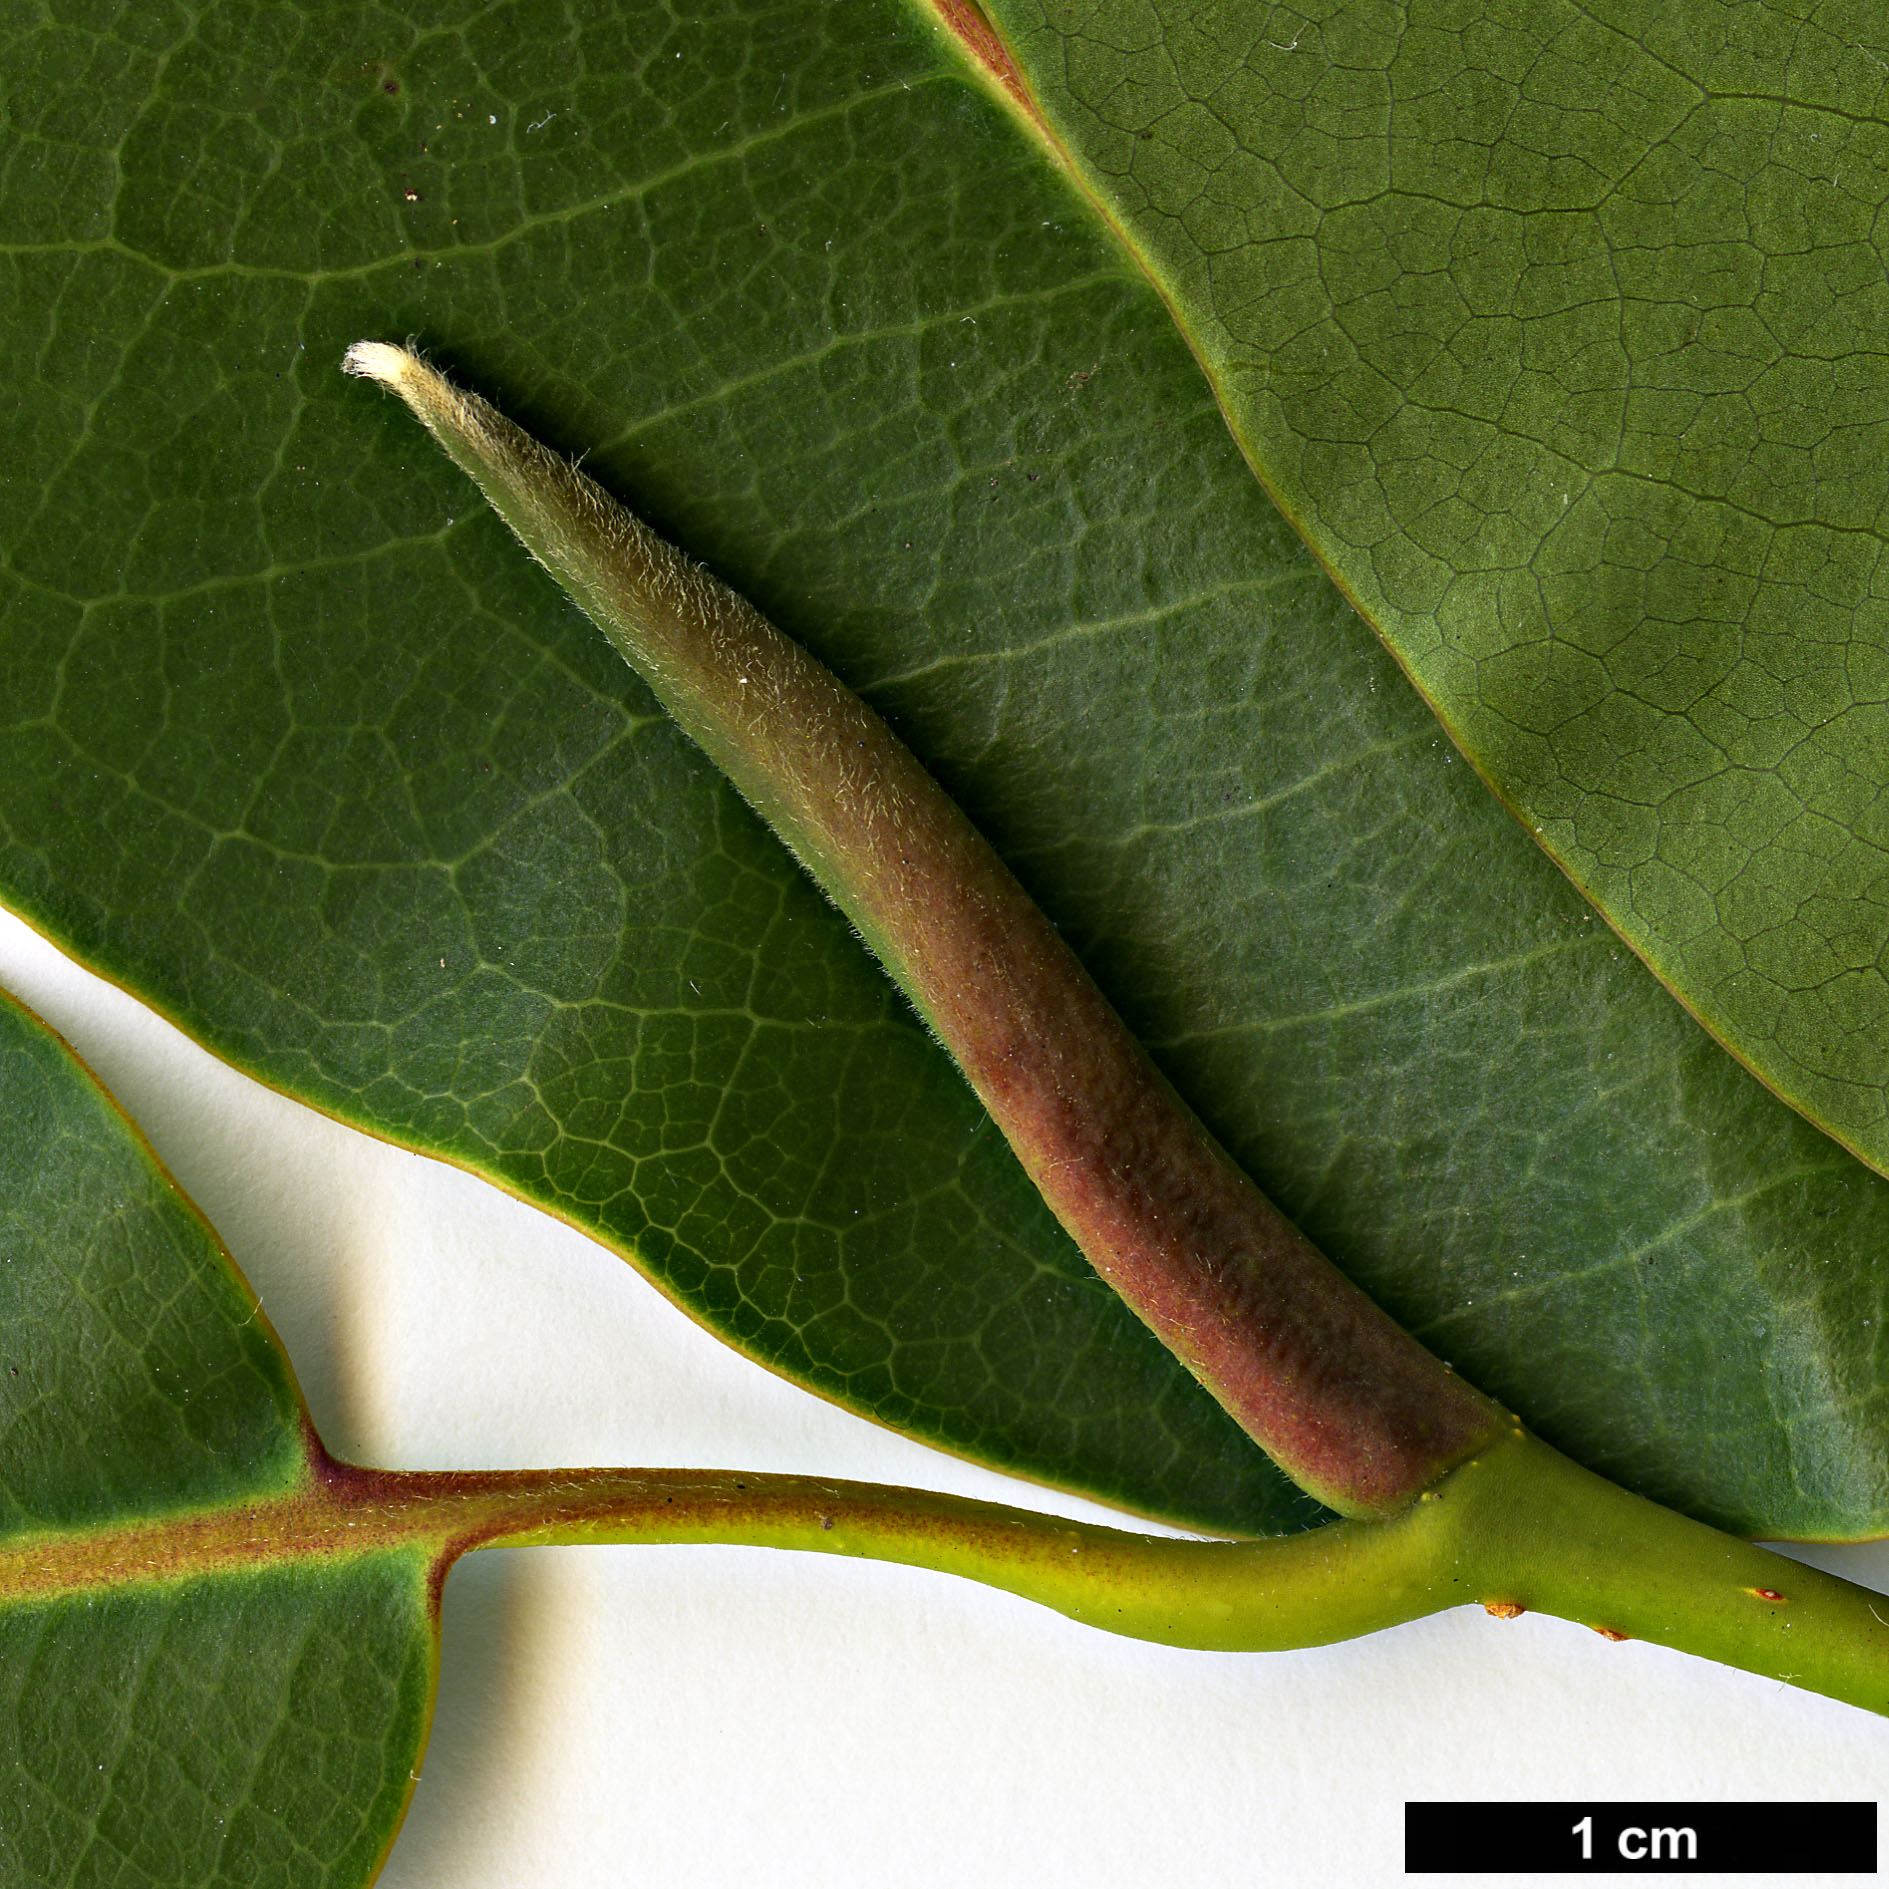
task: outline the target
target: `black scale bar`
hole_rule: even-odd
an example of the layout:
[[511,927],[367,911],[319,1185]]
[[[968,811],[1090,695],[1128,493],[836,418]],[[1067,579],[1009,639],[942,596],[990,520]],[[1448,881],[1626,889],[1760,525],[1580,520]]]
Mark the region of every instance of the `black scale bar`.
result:
[[1812,1872],[1874,1874],[1877,1868],[1877,1806],[1873,1803],[1414,1803],[1406,1805],[1405,1873],[1795,1873]]

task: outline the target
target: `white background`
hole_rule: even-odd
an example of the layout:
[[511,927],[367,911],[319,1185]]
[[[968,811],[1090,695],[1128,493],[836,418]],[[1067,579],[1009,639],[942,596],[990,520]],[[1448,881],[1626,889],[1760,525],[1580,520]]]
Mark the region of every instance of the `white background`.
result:
[[[556,1549],[489,1551],[464,1561],[447,1585],[439,1714],[412,1810],[382,1882],[403,1889],[753,1884],[836,1889],[1098,1886],[1365,1885],[1399,1881],[1406,1799],[1876,1799],[1889,1772],[1889,1722],[1774,1684],[1537,1616],[1506,1624],[1467,1609],[1337,1648],[1262,1657],[1184,1653],[1109,1637],[997,1592],[918,1571],[753,1549]],[[802,1472],[926,1486],[1107,1521],[1117,1517],[945,1458],[831,1407],[722,1349],[609,1252],[471,1177],[356,1134],[245,1081],[0,913],[0,980],[63,1032],[115,1092],[223,1234],[288,1347],[320,1430],[338,1455],[396,1467],[707,1466]],[[1838,1571],[1889,1588],[1888,1545],[1811,1552]]]

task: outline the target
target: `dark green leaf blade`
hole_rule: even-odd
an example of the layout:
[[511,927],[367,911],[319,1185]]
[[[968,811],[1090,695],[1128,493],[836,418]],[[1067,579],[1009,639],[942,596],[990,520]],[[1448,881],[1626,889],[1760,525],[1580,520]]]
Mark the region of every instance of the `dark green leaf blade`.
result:
[[435,1640],[426,1552],[357,1557],[332,1571],[296,1567],[0,1608],[0,1773],[9,1783],[0,1818],[0,1876],[20,1889],[82,1884],[365,1884],[375,1875],[405,1808],[431,1713]]
[[826,1394],[986,1460],[1216,1527],[1278,1527],[1306,1516],[1077,1264],[966,1097],[837,922],[428,447],[335,366],[360,335],[420,333],[447,363],[606,480],[873,696],[1004,849],[1210,1122],[1274,1196],[1399,1316],[1565,1446],[1679,1506],[1755,1530],[1846,1534],[1883,1528],[1885,1393],[1873,1314],[1889,1249],[1889,1193],[1706,1043],[1492,804],[1253,487],[1163,310],[907,16],[862,4],[569,29],[480,16],[463,37],[399,31],[372,72],[337,63],[318,26],[285,46],[231,4],[162,79],[128,75],[116,122],[169,123],[262,88],[289,114],[267,188],[328,203],[324,217],[184,202],[140,144],[106,244],[84,215],[17,206],[10,280],[32,422],[9,474],[48,509],[0,514],[8,557],[0,871],[8,902],[243,1066],[373,1130],[473,1165],[634,1254],[697,1315]]
[[1167,293],[1255,466],[1497,791],[1675,993],[1776,1091],[1879,1169],[1889,1168],[1889,619],[1884,576],[1889,365],[1885,367],[1882,214],[1889,197],[1889,42],[1879,12],[1849,4],[1672,6],[1519,4],[1487,17],[1437,8],[992,0],[1042,108]]
[[69,1050],[0,992],[0,1350],[0,1538],[280,1495],[306,1474],[302,1409],[285,1357],[212,1232],[103,1092],[77,1074]]
[[[976,150],[992,129],[921,28],[812,15],[759,20],[738,8],[712,30],[679,29],[641,79],[614,28],[586,46],[585,69],[613,72],[566,177],[561,80],[547,81],[506,28],[481,28],[505,97],[430,39],[380,74],[336,76],[318,31],[270,82],[347,172],[383,136],[420,152],[408,233],[396,220],[331,274],[314,230],[267,220],[205,232],[170,203],[167,173],[131,214],[137,258],[108,252],[141,282],[181,271],[155,318],[136,296],[96,339],[146,382],[190,471],[154,513],[142,486],[112,548],[73,545],[54,519],[61,493],[11,541],[21,582],[23,699],[44,707],[10,735],[20,907],[248,1068],[376,1132],[482,1167],[534,1201],[602,1233],[712,1328],[831,1397],[944,1446],[1209,1528],[1271,1531],[1322,1513],[1286,1482],[1101,1285],[1051,1219],[947,1061],[927,1039],[816,892],[624,674],[589,626],[555,601],[471,505],[337,370],[365,328],[427,325],[462,337],[493,329],[501,305],[591,358],[604,332],[613,378],[674,396],[651,418],[688,445],[670,501],[679,505],[717,428],[753,425],[773,436],[763,460],[769,508],[816,476],[858,518],[862,478],[882,516],[870,579],[884,599],[855,599],[843,613],[891,626],[916,594],[965,582],[986,605],[993,577],[948,569],[977,548],[947,541],[961,504],[955,458],[1016,457],[1014,427],[979,441],[992,373],[1046,382],[1067,411],[1038,413],[1026,450],[1049,476],[1039,517],[1065,511],[1062,472],[1099,456],[1063,378],[1056,334],[1159,321],[1086,232],[1042,235],[1061,198],[1014,146],[995,153],[986,209],[967,225],[950,151],[925,152],[942,122]],[[833,359],[807,310],[791,326],[763,296],[723,308],[726,268],[781,270],[808,286],[836,241],[889,272],[847,317],[849,345]],[[258,81],[237,8],[186,107]],[[851,586],[858,545],[771,534],[798,577]],[[859,150],[884,179],[885,203],[864,221],[816,183]],[[837,418],[870,390],[903,389],[894,412],[861,430],[792,418],[810,392]],[[1104,465],[1074,500],[1152,525],[1149,509]],[[544,176],[545,202],[487,201],[480,165]],[[660,279],[635,286],[619,271],[620,242],[674,243]],[[753,70],[795,73],[789,110],[770,85],[749,93]],[[406,184],[382,177],[378,200],[405,204]]]
[[[0,1878],[10,1885],[367,1882],[403,1815],[430,1717],[436,1660],[435,1556],[417,1547],[181,1579],[141,1566],[71,1592],[0,1592]],[[219,1242],[126,1119],[59,1040],[11,1001],[0,999],[0,1545],[29,1549],[28,1565],[102,1532],[166,1520],[183,1524],[293,1493],[308,1481],[312,1434],[281,1347]]]

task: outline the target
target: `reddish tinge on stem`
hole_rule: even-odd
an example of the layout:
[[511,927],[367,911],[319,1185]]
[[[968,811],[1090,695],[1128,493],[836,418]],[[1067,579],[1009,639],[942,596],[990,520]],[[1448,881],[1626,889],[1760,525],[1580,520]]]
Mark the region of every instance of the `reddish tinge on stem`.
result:
[[1157,1070],[1069,949],[977,831],[875,712],[741,598],[659,538],[586,476],[405,349],[365,342],[348,351],[346,367],[398,391],[536,556],[574,596],[854,923],[957,1061],[1059,1219],[1100,1274],[1299,1486],[1346,1515],[1387,1516],[1496,1434],[1501,1412],[1398,1327],[1300,1234],[1235,1165]]

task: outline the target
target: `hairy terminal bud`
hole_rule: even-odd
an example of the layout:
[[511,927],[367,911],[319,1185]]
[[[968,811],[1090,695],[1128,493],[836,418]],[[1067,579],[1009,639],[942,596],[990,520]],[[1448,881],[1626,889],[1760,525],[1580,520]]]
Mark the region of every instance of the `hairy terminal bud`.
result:
[[1346,1515],[1387,1516],[1498,1432],[1500,1413],[1385,1315],[1294,1228],[1235,1165],[1153,1065],[1065,943],[968,820],[874,711],[735,593],[663,541],[585,475],[406,349],[365,341],[350,349],[344,366],[397,391],[537,557],[569,591],[854,924],[956,1060],[1065,1228],[1100,1274],[1299,1486]]

